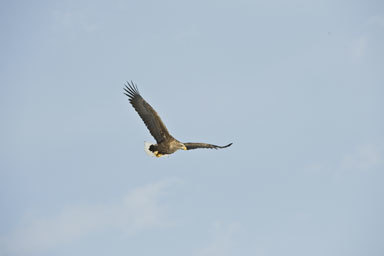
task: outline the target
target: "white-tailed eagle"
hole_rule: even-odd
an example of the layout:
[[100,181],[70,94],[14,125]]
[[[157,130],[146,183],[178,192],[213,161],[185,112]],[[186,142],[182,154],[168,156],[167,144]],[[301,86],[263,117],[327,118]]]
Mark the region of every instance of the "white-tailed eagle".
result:
[[141,118],[144,122],[150,133],[156,140],[157,144],[146,143],[145,148],[146,152],[154,156],[159,157],[171,154],[180,149],[184,150],[188,150],[200,148],[207,148],[214,149],[230,147],[233,143],[223,146],[219,146],[211,144],[203,143],[182,143],[171,136],[166,127],[157,113],[143,98],[140,94],[136,85],[131,81],[131,83],[127,82],[124,89],[125,90],[124,94],[128,96],[130,102]]

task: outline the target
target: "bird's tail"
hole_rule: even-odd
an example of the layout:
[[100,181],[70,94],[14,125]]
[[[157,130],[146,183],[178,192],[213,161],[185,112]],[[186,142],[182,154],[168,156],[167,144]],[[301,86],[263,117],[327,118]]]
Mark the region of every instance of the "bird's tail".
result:
[[149,149],[151,145],[153,145],[152,143],[148,142],[144,142],[145,145],[144,146],[145,152],[148,154],[146,155],[153,156],[155,157],[156,156],[154,152],[153,152]]

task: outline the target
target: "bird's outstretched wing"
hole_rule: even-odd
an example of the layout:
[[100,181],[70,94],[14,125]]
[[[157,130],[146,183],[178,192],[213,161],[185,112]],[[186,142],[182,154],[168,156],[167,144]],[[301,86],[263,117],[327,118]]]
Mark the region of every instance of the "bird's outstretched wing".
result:
[[159,116],[153,108],[144,100],[140,94],[136,85],[131,81],[131,83],[127,82],[124,89],[126,93],[123,93],[129,97],[129,101],[137,112],[143,121],[150,132],[150,134],[154,137],[158,144],[165,140],[167,138],[171,137],[166,127],[161,120]]
[[182,143],[186,146],[187,150],[195,149],[200,148],[206,148],[213,149],[226,148],[232,145],[232,143],[229,144],[224,146],[219,146],[211,144],[201,143]]

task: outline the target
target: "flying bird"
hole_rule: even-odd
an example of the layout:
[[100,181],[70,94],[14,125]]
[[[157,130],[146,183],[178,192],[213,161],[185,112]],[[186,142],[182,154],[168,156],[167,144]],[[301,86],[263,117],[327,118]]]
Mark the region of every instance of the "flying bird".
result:
[[169,155],[175,152],[180,149],[184,150],[188,150],[200,148],[209,148],[211,149],[226,148],[232,145],[232,143],[224,146],[219,146],[211,144],[203,143],[183,143],[175,139],[168,131],[166,127],[157,113],[144,99],[140,94],[138,89],[136,85],[131,81],[131,83],[127,82],[124,89],[124,94],[129,97],[129,101],[137,112],[145,124],[148,129],[150,133],[156,140],[157,144],[145,143],[145,151],[150,155],[158,157]]

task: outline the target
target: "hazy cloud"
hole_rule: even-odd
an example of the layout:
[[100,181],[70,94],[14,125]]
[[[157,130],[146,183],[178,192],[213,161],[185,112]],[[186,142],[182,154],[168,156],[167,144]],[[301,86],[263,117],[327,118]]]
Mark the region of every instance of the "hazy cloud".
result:
[[373,16],[369,18],[367,24],[370,25],[374,25],[378,26],[382,28],[384,28],[384,16]]
[[371,144],[363,145],[360,146],[352,152],[344,155],[340,163],[340,167],[345,170],[361,170],[363,171],[368,170],[377,166],[383,161],[382,156],[378,147]]
[[376,16],[372,16],[364,22],[361,26],[359,35],[351,39],[350,48],[350,52],[353,57],[357,59],[363,58],[370,52],[374,52],[378,50],[376,44],[382,40],[379,35],[384,27],[384,16]]
[[238,230],[240,226],[236,223],[224,224],[220,222],[216,222],[211,226],[213,226],[212,233],[212,239],[210,243],[205,247],[200,250],[197,254],[197,256],[219,256],[232,255],[231,251],[234,245],[234,236]]
[[0,238],[0,247],[2,247],[6,254],[16,255],[30,253],[34,253],[59,246],[81,238],[91,233],[113,229],[122,231],[131,234],[144,229],[167,225],[167,221],[162,208],[158,203],[158,199],[165,189],[176,182],[176,178],[153,183],[133,190],[128,193],[116,203],[112,204],[86,205],[74,206],[64,209],[55,216],[36,218],[20,226],[8,235],[4,237]]
[[98,26],[96,22],[92,21],[92,19],[87,15],[85,14],[88,13],[80,10],[54,10],[52,13],[53,22],[52,23],[55,29],[66,29],[78,31],[79,30],[83,32],[93,32],[97,30]]
[[372,144],[365,144],[357,147],[344,154],[339,156],[339,160],[332,163],[315,163],[311,165],[306,167],[307,170],[314,173],[322,173],[327,172],[339,175],[344,173],[356,171],[362,172],[372,170],[378,167],[383,163],[384,159],[382,151],[380,147],[376,145]]
[[356,58],[361,58],[365,56],[367,50],[368,38],[365,36],[361,36],[355,40],[352,44],[350,49],[351,49],[352,56]]

